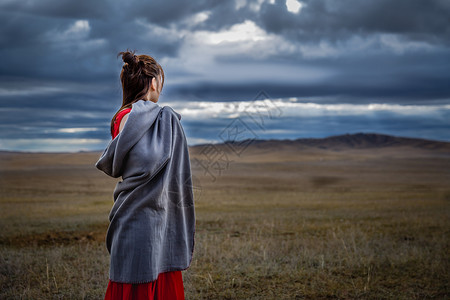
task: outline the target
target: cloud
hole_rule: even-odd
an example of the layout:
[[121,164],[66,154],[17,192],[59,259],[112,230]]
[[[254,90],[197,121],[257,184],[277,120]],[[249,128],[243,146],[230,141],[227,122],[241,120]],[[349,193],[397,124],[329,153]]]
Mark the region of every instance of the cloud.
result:
[[91,29],[89,23],[89,21],[85,20],[77,20],[66,30],[60,33],[58,32],[54,32],[56,33],[50,35],[51,38],[55,38],[55,40],[63,41],[72,40],[78,40],[87,38]]
[[79,0],[75,1],[71,0],[62,0],[58,1],[48,0],[26,0],[22,1],[8,0],[2,0],[0,3],[0,8],[6,12],[7,11],[13,14],[26,14],[45,17],[56,18],[102,18],[108,16],[111,6],[107,4],[111,1],[98,0],[100,1]]

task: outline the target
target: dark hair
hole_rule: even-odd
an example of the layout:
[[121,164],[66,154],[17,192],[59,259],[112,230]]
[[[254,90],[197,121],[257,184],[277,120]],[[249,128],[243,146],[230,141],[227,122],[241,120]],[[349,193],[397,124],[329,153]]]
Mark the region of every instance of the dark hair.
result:
[[114,122],[118,113],[125,108],[131,108],[133,103],[143,98],[148,93],[151,84],[152,78],[157,78],[158,74],[162,76],[161,89],[162,89],[164,82],[164,71],[154,58],[148,55],[135,55],[135,51],[128,51],[118,53],[118,56],[122,55],[122,59],[124,63],[120,76],[123,93],[123,100],[122,105],[118,111],[116,112],[111,121],[111,134],[113,136]]

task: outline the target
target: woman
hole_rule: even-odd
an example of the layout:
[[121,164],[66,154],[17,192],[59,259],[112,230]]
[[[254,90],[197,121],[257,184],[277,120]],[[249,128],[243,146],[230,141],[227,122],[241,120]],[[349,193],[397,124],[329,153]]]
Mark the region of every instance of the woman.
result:
[[111,131],[112,139],[97,162],[95,166],[113,178],[122,177],[122,181],[118,182],[113,194],[114,203],[109,216],[110,222],[106,238],[107,249],[111,255],[109,279],[105,299],[184,299],[184,289],[181,271],[190,267],[194,250],[195,216],[189,155],[185,134],[180,122],[181,116],[168,106],[161,107],[157,104],[164,82],[164,73],[162,68],[151,56],[143,55],[136,56],[133,51],[120,52],[124,63],[120,77],[123,90],[123,105],[111,120]]

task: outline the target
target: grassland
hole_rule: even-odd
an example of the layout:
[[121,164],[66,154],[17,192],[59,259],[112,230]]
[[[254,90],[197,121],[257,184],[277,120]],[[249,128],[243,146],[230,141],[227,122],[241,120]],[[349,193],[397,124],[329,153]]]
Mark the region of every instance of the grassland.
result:
[[[229,166],[213,179],[196,161],[205,159],[199,147],[191,148],[197,224],[194,257],[191,267],[183,273],[186,299],[445,299],[450,297],[449,277],[450,263],[450,153],[406,147],[337,151],[313,148],[292,149],[281,145],[276,148],[249,147],[238,156],[228,152]],[[104,242],[116,179],[109,178],[93,166],[101,153],[72,153],[50,154],[2,153],[0,157],[0,299],[103,299],[108,279],[109,258]]]

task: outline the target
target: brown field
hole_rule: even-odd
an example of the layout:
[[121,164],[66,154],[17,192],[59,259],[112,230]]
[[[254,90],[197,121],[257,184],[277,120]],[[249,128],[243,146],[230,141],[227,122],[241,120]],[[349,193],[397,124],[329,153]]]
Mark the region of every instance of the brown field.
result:
[[[450,151],[398,145],[389,147],[335,150],[304,146],[294,146],[280,142],[260,146],[252,145],[239,155],[227,152],[230,163],[222,173],[214,172],[215,180],[197,163],[197,158],[207,163],[200,147],[190,148],[194,182],[196,213],[196,237],[194,257],[191,267],[183,273],[186,299],[450,299],[450,241]],[[8,153],[0,153],[0,299],[103,299],[108,280],[109,256],[104,242],[116,179],[110,178],[95,168],[94,164],[101,153],[68,153],[52,154]]]

